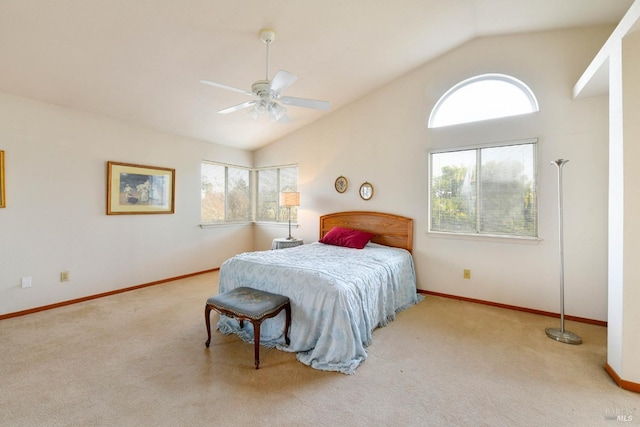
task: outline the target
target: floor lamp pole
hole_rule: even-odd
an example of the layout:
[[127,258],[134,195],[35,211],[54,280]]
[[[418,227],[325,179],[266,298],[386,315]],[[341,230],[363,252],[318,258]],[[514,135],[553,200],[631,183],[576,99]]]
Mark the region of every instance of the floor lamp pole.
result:
[[560,272],[560,300],[561,310],[560,312],[561,328],[546,328],[545,331],[548,337],[567,344],[581,344],[582,340],[580,336],[565,330],[564,323],[564,256],[563,233],[563,204],[562,181],[562,166],[570,160],[558,159],[550,163],[556,165],[558,170],[558,197],[559,235]]

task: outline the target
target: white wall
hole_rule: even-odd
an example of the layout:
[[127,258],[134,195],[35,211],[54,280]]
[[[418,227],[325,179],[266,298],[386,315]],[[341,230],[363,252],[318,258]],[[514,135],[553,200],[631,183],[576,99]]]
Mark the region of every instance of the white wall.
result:
[[[0,93],[0,150],[5,150],[6,197],[7,207],[0,210],[0,315],[215,268],[233,254],[253,249],[253,227],[200,228],[200,160],[207,159],[252,166],[252,153],[158,132],[128,123]],[[113,161],[176,168],[176,199],[175,214],[106,216],[106,161]],[[21,277],[32,276],[32,288],[21,289]],[[71,281],[61,283],[58,278],[61,271],[70,271]]]
[[638,337],[638,327],[640,327],[640,311],[638,307],[640,300],[640,275],[636,266],[640,255],[640,222],[637,215],[640,210],[640,201],[637,183],[640,177],[637,161],[640,157],[640,124],[638,120],[640,109],[640,33],[636,32],[625,37],[622,43],[622,86],[625,90],[622,95],[624,115],[622,132],[623,136],[623,161],[615,165],[622,170],[624,178],[623,191],[623,240],[621,271],[623,278],[620,290],[621,295],[617,300],[616,308],[620,310],[621,322],[616,327],[616,335],[621,334],[616,350],[621,352],[620,364],[610,364],[623,379],[636,383],[635,391],[640,391],[640,341]]
[[[564,168],[565,293],[565,314],[599,320],[607,320],[607,180],[608,104],[606,96],[572,101],[572,87],[611,32],[611,27],[594,28],[476,39],[424,66],[302,130],[255,152],[255,166],[291,163],[299,163],[301,202],[297,235],[308,242],[318,240],[318,215],[345,210],[367,210],[384,211],[412,217],[415,221],[414,252],[419,288],[432,291],[554,312],[559,312],[559,265],[557,223],[557,169],[549,163],[558,157],[571,160]],[[481,238],[445,238],[427,234],[427,151],[432,148],[453,147],[528,138],[539,137],[539,170],[540,242],[530,243]],[[541,112],[530,115],[439,129],[427,129],[428,116],[433,106],[444,92],[459,81],[478,74],[491,72],[509,74],[527,83],[538,97]],[[374,198],[368,202],[360,200],[357,189],[366,180],[375,186]],[[350,185],[347,192],[341,195],[334,190],[334,179],[340,175],[347,176]],[[256,246],[266,246],[275,234],[264,232],[256,237]],[[464,280],[462,273],[465,268],[472,269],[472,280]]]
[[622,45],[619,41],[612,44],[612,49],[609,56],[609,83],[610,111],[609,174],[609,198],[608,203],[609,209],[608,250],[608,300],[607,361],[615,371],[622,374],[622,361],[623,331],[624,323],[623,319],[624,289],[624,267],[625,199],[624,194],[625,186],[623,112]]

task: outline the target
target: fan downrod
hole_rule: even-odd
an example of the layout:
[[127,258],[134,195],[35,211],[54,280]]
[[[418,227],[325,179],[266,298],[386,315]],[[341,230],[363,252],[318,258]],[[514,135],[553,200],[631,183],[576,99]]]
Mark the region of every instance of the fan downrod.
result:
[[275,30],[267,28],[260,30],[260,38],[266,45],[266,65],[265,80],[269,81],[269,52],[270,44],[274,41],[275,37]]

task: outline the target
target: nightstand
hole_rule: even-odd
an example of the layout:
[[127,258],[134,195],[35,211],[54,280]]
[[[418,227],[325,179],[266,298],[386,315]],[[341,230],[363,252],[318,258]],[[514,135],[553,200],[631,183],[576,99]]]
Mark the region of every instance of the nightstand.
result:
[[303,240],[299,239],[275,238],[272,242],[272,246],[271,248],[272,250],[289,248],[299,246],[303,244]]

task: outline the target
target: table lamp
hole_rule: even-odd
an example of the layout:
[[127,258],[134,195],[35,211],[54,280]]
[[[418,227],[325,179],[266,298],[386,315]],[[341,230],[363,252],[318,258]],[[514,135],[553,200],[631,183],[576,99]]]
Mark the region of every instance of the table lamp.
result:
[[300,192],[281,192],[280,195],[280,202],[281,206],[285,206],[288,210],[289,222],[289,236],[286,238],[291,241],[293,238],[291,234],[291,207],[295,207],[299,206],[300,198]]

